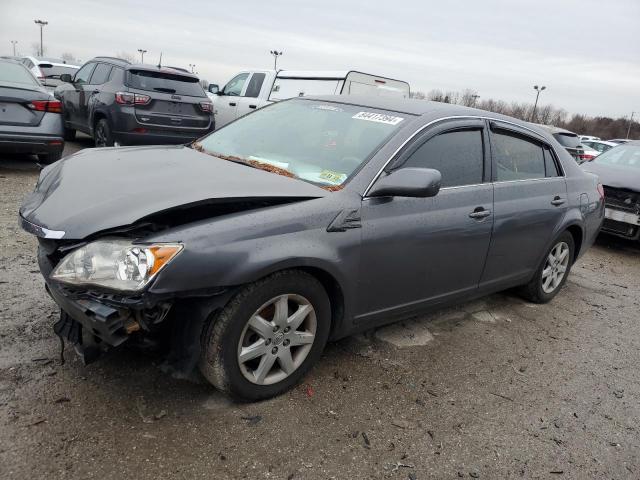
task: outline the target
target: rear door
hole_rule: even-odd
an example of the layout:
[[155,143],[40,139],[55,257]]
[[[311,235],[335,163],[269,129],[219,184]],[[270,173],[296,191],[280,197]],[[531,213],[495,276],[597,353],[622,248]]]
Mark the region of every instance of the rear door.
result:
[[442,302],[454,296],[463,296],[477,289],[488,251],[493,223],[493,188],[490,180],[488,142],[484,120],[469,119],[445,122],[431,129],[419,138],[401,155],[392,168],[420,167],[438,169],[442,175],[442,188],[436,196],[431,198],[365,198],[362,203],[362,270],[359,277],[357,316],[359,322],[366,322],[397,310],[409,309]]
[[17,63],[0,61],[0,131],[4,127],[34,127],[39,125],[46,112],[38,111],[31,106],[33,101],[49,99],[49,95],[41,90],[41,86],[26,67]]
[[227,83],[214,103],[214,107],[215,125],[216,129],[220,128],[231,122],[237,118],[237,109],[240,98],[243,96],[247,86],[249,78],[251,74],[248,72],[244,72],[237,75]]
[[512,125],[492,121],[490,138],[493,161],[494,197],[494,230],[482,284],[491,288],[507,287],[519,282],[528,280],[536,269],[544,251],[553,238],[567,210],[567,187],[560,165],[551,148],[543,141],[526,130]]
[[262,90],[268,88],[265,84],[266,74],[265,72],[254,72],[249,79],[243,96],[239,98],[236,113],[236,118],[239,118],[249,113],[250,113],[263,106],[261,100],[261,94]]
[[210,103],[198,79],[190,75],[183,75],[173,70],[158,70],[130,69],[127,73],[127,85],[130,91],[146,97],[148,101],[136,101],[135,106],[136,120],[142,125],[164,129],[187,130],[200,130],[204,132],[211,126],[212,113],[203,109],[202,103]]

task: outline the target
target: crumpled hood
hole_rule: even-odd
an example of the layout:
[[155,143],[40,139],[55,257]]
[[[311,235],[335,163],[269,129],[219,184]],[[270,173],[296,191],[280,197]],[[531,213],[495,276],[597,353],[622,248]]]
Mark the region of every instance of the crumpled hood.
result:
[[156,146],[148,147],[87,149],[43,169],[35,190],[25,199],[19,213],[29,223],[55,231],[65,231],[63,239],[81,239],[100,231],[130,225],[147,216],[185,205],[218,200],[274,198],[300,200],[323,197],[330,193],[321,188],[302,181],[224,160],[181,146]]
[[597,160],[580,165],[584,171],[592,173],[598,176],[599,182],[606,186],[614,188],[628,189],[636,192],[640,192],[640,169],[622,168],[604,164],[598,164]]

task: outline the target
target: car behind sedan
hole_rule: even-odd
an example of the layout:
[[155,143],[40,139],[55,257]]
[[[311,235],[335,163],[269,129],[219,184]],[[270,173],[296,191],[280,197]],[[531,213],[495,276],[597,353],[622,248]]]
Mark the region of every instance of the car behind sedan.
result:
[[440,103],[384,98],[331,96],[298,98],[267,106],[199,140],[191,146],[85,150],[43,170],[35,190],[25,201],[20,212],[22,226],[39,239],[38,259],[49,293],[62,309],[54,332],[72,343],[87,362],[103,351],[147,337],[164,338],[171,350],[167,360],[183,374],[197,367],[214,386],[238,399],[255,400],[280,394],[295,385],[319,358],[328,340],[515,286],[532,302],[549,302],[560,291],[575,261],[593,242],[603,218],[603,202],[595,176],[582,171],[553,136],[524,122],[484,111]]
[[62,115],[61,114],[61,103],[50,95],[25,66],[13,60],[0,59],[0,152],[36,154],[41,162],[50,163],[59,159],[64,148]]

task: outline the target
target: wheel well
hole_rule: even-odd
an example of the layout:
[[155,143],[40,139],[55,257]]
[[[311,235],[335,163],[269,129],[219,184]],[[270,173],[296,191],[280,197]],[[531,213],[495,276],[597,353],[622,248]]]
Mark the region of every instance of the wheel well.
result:
[[567,231],[572,235],[574,242],[574,261],[576,260],[579,254],[581,248],[583,237],[583,233],[581,228],[577,225],[573,225],[568,227]]
[[344,310],[345,306],[344,301],[344,295],[340,286],[336,279],[330,274],[324,270],[314,267],[300,267],[298,269],[307,273],[315,277],[322,284],[326,291],[330,301],[331,309],[331,334],[341,324],[344,316]]
[[94,131],[96,127],[100,119],[106,119],[107,117],[104,113],[100,112],[96,112],[94,115],[93,124],[92,124]]

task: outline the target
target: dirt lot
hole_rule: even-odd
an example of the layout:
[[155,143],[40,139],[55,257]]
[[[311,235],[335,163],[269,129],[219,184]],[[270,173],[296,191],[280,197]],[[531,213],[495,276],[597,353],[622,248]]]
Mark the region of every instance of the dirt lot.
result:
[[[277,399],[255,404],[232,404],[207,385],[172,379],[156,366],[158,358],[126,349],[85,368],[68,348],[61,366],[59,344],[51,329],[58,310],[45,293],[35,258],[36,241],[20,230],[15,219],[21,199],[34,186],[39,170],[29,158],[0,158],[0,479],[115,478],[308,479],[585,478],[640,479],[640,247],[616,240],[603,238],[575,267],[563,292],[548,306],[531,305],[510,294],[500,294],[388,329],[330,344],[321,363],[297,389]],[[87,146],[82,139],[68,149]],[[399,347],[414,340],[419,346]]]

